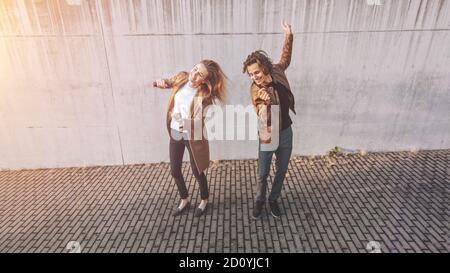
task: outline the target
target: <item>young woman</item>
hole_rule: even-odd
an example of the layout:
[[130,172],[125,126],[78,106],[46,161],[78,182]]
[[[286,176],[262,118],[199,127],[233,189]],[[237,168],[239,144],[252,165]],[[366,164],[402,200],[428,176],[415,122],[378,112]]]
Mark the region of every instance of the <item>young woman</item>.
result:
[[203,111],[210,105],[217,101],[223,101],[225,96],[225,81],[226,77],[219,65],[215,62],[211,60],[202,60],[200,63],[196,64],[190,72],[181,72],[169,79],[156,80],[153,85],[160,88],[172,88],[172,94],[169,100],[169,105],[166,118],[168,131],[170,136],[170,142],[169,149],[170,153],[171,173],[176,183],[180,196],[181,202],[172,215],[176,216],[183,213],[190,207],[188,192],[181,170],[183,156],[186,147],[188,150],[193,173],[200,187],[201,202],[195,212],[195,216],[199,217],[205,213],[207,206],[209,194],[207,180],[206,176],[204,172],[209,166],[209,144],[207,138],[203,133],[204,121],[204,115]]

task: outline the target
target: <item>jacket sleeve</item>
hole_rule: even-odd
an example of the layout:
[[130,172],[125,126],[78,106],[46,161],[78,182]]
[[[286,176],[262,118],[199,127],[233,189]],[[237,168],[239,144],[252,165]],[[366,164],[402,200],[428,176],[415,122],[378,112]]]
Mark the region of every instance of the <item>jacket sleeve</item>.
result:
[[290,64],[291,60],[293,43],[293,34],[288,34],[290,35],[285,35],[285,38],[281,56],[279,63],[277,64],[283,71],[287,69]]
[[258,119],[258,131],[259,137],[262,143],[270,143],[271,136],[270,117],[271,116],[270,109],[270,105],[266,102],[263,100],[257,97],[257,96],[259,89],[255,88],[251,88],[251,93],[252,103],[256,112]]
[[258,97],[258,93],[259,89],[255,88],[251,88],[251,92],[252,102],[256,113],[258,118],[259,126],[262,128],[266,128],[270,123],[270,115],[271,117],[270,108],[270,104],[269,104],[265,101],[259,98]]
[[251,96],[252,102],[253,105],[257,114],[259,115],[259,112],[262,107],[263,106],[267,104],[265,101],[259,98],[258,97],[258,91],[260,91],[255,88],[255,89],[252,88],[250,92],[251,92]]
[[267,121],[270,117],[270,104],[266,101],[258,97],[258,93],[259,89],[253,89],[253,87],[251,91],[252,103],[253,105],[256,113],[259,119],[263,121]]
[[181,77],[186,76],[184,75],[188,72],[179,72],[179,73],[175,75],[170,78],[167,79],[163,79],[167,85],[166,89],[167,88],[173,88],[178,81],[179,81]]

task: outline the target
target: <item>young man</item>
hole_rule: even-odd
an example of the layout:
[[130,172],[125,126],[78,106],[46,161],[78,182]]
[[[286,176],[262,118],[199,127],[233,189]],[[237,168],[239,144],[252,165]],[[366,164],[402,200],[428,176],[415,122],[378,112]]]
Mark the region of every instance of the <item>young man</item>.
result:
[[[279,218],[281,214],[277,201],[280,195],[283,183],[292,151],[292,131],[291,127],[292,121],[289,115],[289,109],[295,113],[294,106],[294,98],[288,81],[284,72],[290,64],[292,51],[293,37],[291,26],[284,22],[282,26],[285,36],[281,59],[278,64],[273,64],[265,52],[261,50],[255,51],[248,56],[243,65],[243,73],[247,73],[253,82],[250,88],[252,101],[260,121],[266,125],[259,129],[258,181],[258,184],[253,213],[253,218],[258,218],[261,214],[266,199],[267,181],[270,171],[270,166],[274,152],[276,157],[276,172],[273,183],[271,192],[268,199],[271,213],[275,218]],[[272,119],[270,106],[276,105],[275,109],[279,109],[278,121]],[[269,150],[262,147],[271,143],[277,144],[273,149]],[[272,128],[276,130],[275,122],[278,124],[279,134],[272,132]]]

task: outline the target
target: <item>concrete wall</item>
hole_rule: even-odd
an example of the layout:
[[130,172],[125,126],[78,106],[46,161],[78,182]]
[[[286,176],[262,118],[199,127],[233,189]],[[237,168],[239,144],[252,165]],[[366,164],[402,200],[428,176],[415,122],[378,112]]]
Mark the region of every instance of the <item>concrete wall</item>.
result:
[[[181,70],[187,70],[204,57],[219,61],[229,78],[229,103],[247,105],[249,80],[241,71],[242,60],[254,49],[264,49],[276,60],[280,55],[283,37],[280,24],[283,19],[290,21],[295,32],[293,60],[287,72],[296,98],[298,115],[293,116],[295,141],[293,154],[321,154],[336,146],[373,151],[450,148],[450,0],[381,0],[382,6],[371,5],[365,0],[248,0],[151,0],[1,0],[0,5],[0,168],[28,168],[126,164],[168,161],[168,141],[164,119],[169,93],[145,86],[154,79],[169,76]],[[257,141],[212,141],[212,159],[256,158],[257,154]]]

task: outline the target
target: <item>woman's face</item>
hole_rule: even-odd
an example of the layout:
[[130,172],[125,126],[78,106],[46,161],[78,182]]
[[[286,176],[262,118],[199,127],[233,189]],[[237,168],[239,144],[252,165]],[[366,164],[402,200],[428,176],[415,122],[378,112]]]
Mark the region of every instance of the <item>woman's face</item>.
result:
[[206,68],[202,63],[199,63],[193,67],[189,75],[189,80],[192,84],[193,87],[198,87],[206,81],[208,76],[208,72]]

